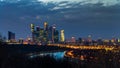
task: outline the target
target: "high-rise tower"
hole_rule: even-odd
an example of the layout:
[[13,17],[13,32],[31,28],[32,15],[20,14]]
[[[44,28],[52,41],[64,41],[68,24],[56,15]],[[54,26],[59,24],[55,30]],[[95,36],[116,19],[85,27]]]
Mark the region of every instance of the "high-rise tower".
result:
[[11,42],[15,42],[15,33],[14,33],[10,31],[8,31],[8,40]]
[[61,30],[60,40],[61,42],[65,42],[65,39],[64,30]]
[[31,24],[30,28],[31,26],[32,38],[33,43],[35,41],[34,37],[35,39],[34,34],[35,28],[34,24]]
[[31,24],[31,32],[34,32],[35,28],[34,24]]
[[46,22],[44,22],[44,30],[48,30],[48,23]]

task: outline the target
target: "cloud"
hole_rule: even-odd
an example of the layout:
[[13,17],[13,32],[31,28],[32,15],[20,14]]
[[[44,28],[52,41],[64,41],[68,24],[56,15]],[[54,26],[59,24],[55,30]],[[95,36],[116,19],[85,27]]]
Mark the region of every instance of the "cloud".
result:
[[[66,33],[70,35],[68,36],[72,35],[71,32],[75,33],[81,34],[81,33],[85,34],[85,35],[90,33],[93,32],[96,34],[100,34],[103,33],[106,35],[109,33],[111,36],[113,32],[120,34],[118,29],[120,29],[119,25],[120,17],[120,7],[119,5],[120,1],[118,0],[80,0],[43,0],[22,0],[18,2],[14,2],[15,0],[6,0],[7,2],[1,1],[0,4],[0,22],[4,22],[0,28],[0,29],[4,29],[9,30],[7,29],[13,30],[17,32],[17,30],[14,29],[18,27],[18,34],[24,33],[21,31],[26,30],[25,35],[26,37],[28,32],[29,33],[30,33],[29,29],[29,25],[30,23],[34,23],[40,25],[45,21],[48,21],[50,25],[51,24],[55,24],[54,23],[59,25],[58,28],[61,29],[61,28],[65,29]],[[23,27],[24,24],[25,29],[20,27]],[[2,26],[6,26],[8,28],[6,28]],[[12,2],[9,3],[9,1],[10,1]],[[22,37],[22,35],[19,36]],[[9,27],[8,25],[9,23]],[[54,2],[51,2],[52,1]],[[11,27],[12,26],[14,27]]]
[[120,0],[39,0],[37,1],[48,2],[58,2],[67,1],[73,3],[71,2],[76,2],[76,3],[80,2],[82,5],[89,4],[93,4],[102,3],[104,7],[105,6],[110,6],[118,4],[120,4]]
[[8,2],[13,3],[20,2],[24,1],[22,2],[42,2],[47,3],[51,2],[56,3],[67,1],[72,3],[76,3],[80,2],[82,4],[80,5],[93,4],[102,3],[104,7],[105,6],[110,6],[118,4],[120,4],[120,0],[0,0],[0,2]]

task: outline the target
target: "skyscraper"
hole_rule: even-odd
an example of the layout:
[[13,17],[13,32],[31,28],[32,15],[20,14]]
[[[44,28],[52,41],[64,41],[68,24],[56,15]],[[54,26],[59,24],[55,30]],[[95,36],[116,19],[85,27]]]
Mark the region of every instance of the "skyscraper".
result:
[[120,39],[119,38],[117,39],[118,43],[120,43]]
[[52,41],[54,44],[55,40],[54,41],[55,36],[56,26],[54,24],[52,27]]
[[61,30],[60,40],[61,42],[65,42],[65,39],[64,30]]
[[48,30],[48,23],[46,22],[44,22],[44,30]]
[[41,28],[38,26],[37,25],[35,30],[34,26],[35,28],[34,24],[31,24],[31,28],[32,36],[33,41],[35,44],[40,43],[44,45],[45,45],[49,43],[57,43],[59,40],[59,32],[60,31],[56,30],[56,26],[54,25],[50,27],[48,27],[48,23],[46,22],[44,22],[44,28]]
[[8,31],[8,40],[11,42],[15,42],[15,33],[14,33],[10,31]]
[[45,43],[46,44],[47,44],[49,39],[48,40],[49,35],[48,32],[49,34],[48,30],[49,32],[48,23],[46,22],[44,22],[44,29],[43,40]]
[[34,24],[31,24],[31,32],[34,32],[35,28]]
[[53,28],[54,27],[50,26],[48,32],[48,36],[49,42],[52,42],[53,31],[52,33],[53,29]]
[[40,27],[38,26],[36,26],[36,31],[40,31]]
[[52,25],[54,26],[50,26],[49,29],[49,37],[48,35],[49,38],[49,42],[50,40],[53,44],[55,42],[55,38],[56,26]]
[[59,41],[59,31],[57,30],[55,30],[54,35],[54,43],[58,43]]
[[88,39],[87,40],[88,42],[92,42],[92,36],[90,35],[88,35]]
[[34,37],[35,38],[34,36],[35,32],[34,34],[35,28],[34,24],[31,24],[30,28],[31,26],[32,38],[33,43],[35,41]]
[[71,37],[71,42],[73,43],[77,42],[76,41],[75,37]]

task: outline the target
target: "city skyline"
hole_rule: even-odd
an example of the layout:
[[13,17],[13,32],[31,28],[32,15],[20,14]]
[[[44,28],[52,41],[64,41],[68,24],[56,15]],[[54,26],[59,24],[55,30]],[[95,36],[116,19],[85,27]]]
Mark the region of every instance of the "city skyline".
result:
[[59,1],[61,0],[56,1],[50,0],[28,0],[30,1],[22,0],[17,1],[19,2],[12,0],[0,0],[0,23],[1,21],[0,29],[0,33],[5,36],[7,37],[7,32],[10,31],[14,32],[16,34],[16,38],[18,39],[22,37],[22,38],[26,38],[26,37],[31,35],[30,26],[31,23],[33,23],[42,27],[44,22],[47,21],[50,25],[55,24],[57,25],[58,30],[64,29],[65,31],[65,37],[68,38],[74,36],[77,38],[81,37],[85,38],[89,35],[92,35],[92,39],[96,39],[100,37],[107,39],[111,39],[113,37],[119,38],[120,36],[120,30],[119,32],[120,26],[119,28],[120,22],[119,16],[120,18],[120,4],[119,6],[120,1],[118,0],[110,0],[112,1],[105,0],[99,1],[101,0],[95,0],[97,1],[91,0],[93,1],[86,0],[85,2],[82,0],[65,0]]

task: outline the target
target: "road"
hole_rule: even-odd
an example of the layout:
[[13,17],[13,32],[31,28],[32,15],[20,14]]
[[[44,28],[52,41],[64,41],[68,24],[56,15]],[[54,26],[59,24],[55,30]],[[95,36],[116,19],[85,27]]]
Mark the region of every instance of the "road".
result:
[[88,46],[86,45],[79,46],[81,45],[75,45],[63,44],[50,44],[47,46],[57,46],[61,48],[65,48],[76,49],[82,49],[80,50],[85,49],[98,49],[99,51],[99,49],[112,50],[116,48],[115,46],[112,46],[100,45],[95,46],[93,45]]

